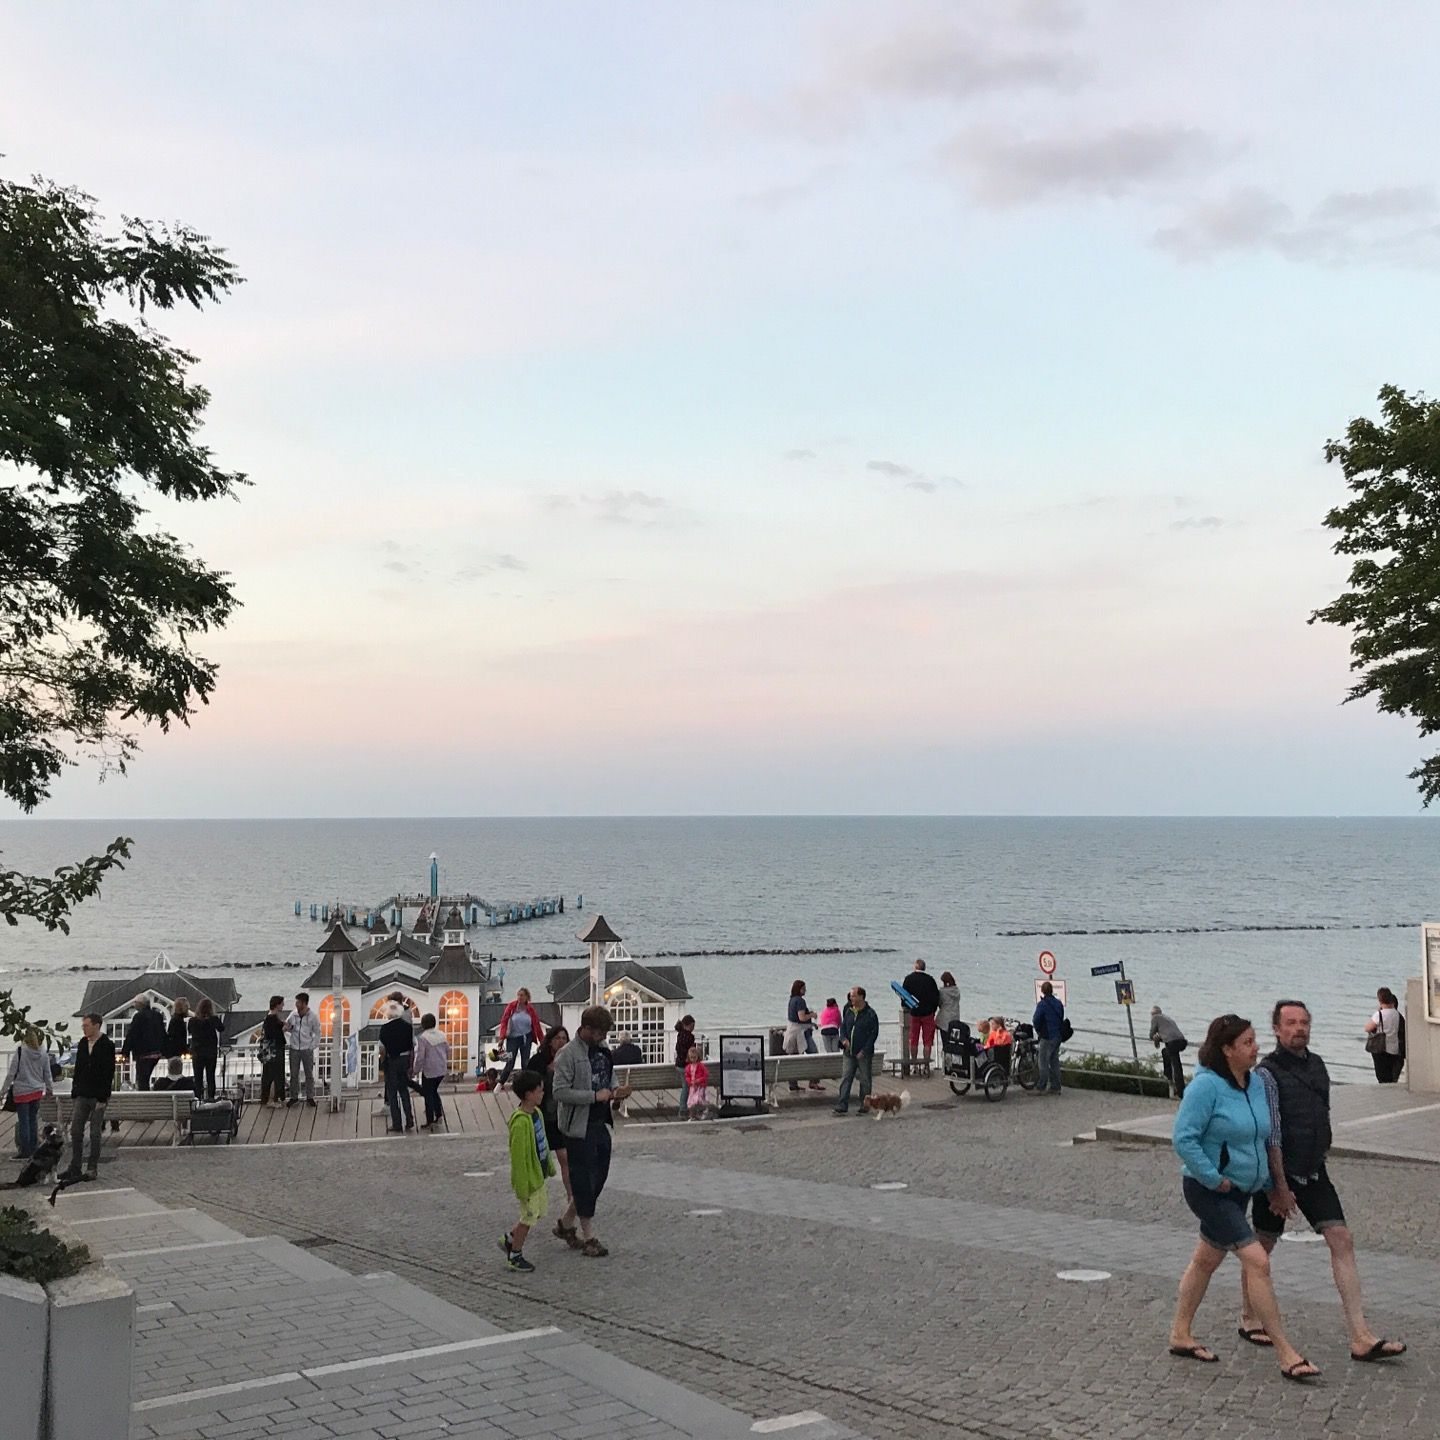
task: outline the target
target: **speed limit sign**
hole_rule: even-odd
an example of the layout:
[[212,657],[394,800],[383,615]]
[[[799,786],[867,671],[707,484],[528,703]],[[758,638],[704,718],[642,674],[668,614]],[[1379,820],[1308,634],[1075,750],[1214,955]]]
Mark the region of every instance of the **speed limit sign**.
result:
[[1038,958],[1039,969],[1047,976],[1053,975],[1057,967],[1056,959],[1052,952],[1047,950],[1041,952]]

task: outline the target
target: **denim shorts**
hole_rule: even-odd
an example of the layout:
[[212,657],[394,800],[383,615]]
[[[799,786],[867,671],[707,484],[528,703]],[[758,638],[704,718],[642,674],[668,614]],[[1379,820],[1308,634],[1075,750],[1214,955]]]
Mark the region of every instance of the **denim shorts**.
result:
[[[1346,1220],[1339,1196],[1323,1165],[1318,1175],[1309,1181],[1289,1180],[1299,1210],[1315,1232],[1320,1233],[1330,1227],[1346,1225]],[[1278,1236],[1285,1230],[1285,1217],[1274,1215],[1264,1194],[1256,1196],[1252,1217],[1255,1229],[1262,1233]]]
[[1186,1176],[1182,1182],[1182,1191],[1186,1203],[1199,1220],[1201,1238],[1210,1245],[1223,1251],[1235,1250],[1256,1240],[1256,1235],[1246,1215],[1251,1193],[1233,1188],[1225,1192],[1210,1189],[1194,1178]]

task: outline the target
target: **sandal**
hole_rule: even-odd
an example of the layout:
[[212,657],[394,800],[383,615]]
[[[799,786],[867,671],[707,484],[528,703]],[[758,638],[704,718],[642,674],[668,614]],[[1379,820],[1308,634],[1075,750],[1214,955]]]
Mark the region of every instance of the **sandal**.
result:
[[1169,1353],[1174,1356],[1195,1360],[1202,1363],[1218,1363],[1218,1356],[1205,1345],[1196,1344],[1189,1346],[1169,1346]]
[[608,1249],[596,1238],[592,1237],[581,1245],[581,1254],[591,1258],[605,1257],[609,1254]]
[[556,1237],[561,1239],[572,1249],[579,1249],[581,1244],[579,1239],[577,1227],[567,1227],[557,1220],[553,1233]]
[[1237,1331],[1240,1338],[1255,1346],[1263,1348],[1273,1348],[1273,1342],[1266,1331],[1261,1327],[1249,1329],[1240,1326]]
[[[1303,1357],[1288,1367],[1283,1367],[1281,1371],[1283,1378],[1299,1383],[1320,1377],[1321,1371]],[[1310,1367],[1304,1371],[1301,1367]]]
[[[1366,1351],[1358,1354],[1352,1351],[1351,1360],[1363,1363],[1379,1361],[1396,1358],[1406,1353],[1407,1347],[1404,1342],[1387,1338],[1382,1338]],[[1399,1347],[1393,1349],[1385,1348],[1389,1346]]]

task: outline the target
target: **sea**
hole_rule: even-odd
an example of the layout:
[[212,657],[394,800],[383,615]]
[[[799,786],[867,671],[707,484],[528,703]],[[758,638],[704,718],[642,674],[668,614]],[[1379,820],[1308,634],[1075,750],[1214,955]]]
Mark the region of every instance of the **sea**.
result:
[[134,839],[132,860],[75,913],[69,934],[0,926],[0,985],[49,1020],[73,1014],[88,979],[138,973],[162,950],[181,968],[234,976],[245,1008],[262,1008],[270,992],[291,992],[312,967],[324,927],[309,919],[310,902],[369,908],[393,893],[426,890],[431,853],[438,855],[442,893],[474,893],[494,902],[563,894],[565,914],[471,933],[503,965],[506,995],[523,983],[541,998],[552,967],[584,960],[576,932],[602,912],[633,955],[683,966],[700,1030],[782,1024],[791,982],[801,977],[820,1001],[862,983],[887,1022],[899,1013],[889,989],[919,959],[956,975],[966,1016],[1026,1015],[1034,1004],[1040,952],[1053,952],[1079,1045],[1119,1055],[1129,1051],[1126,1008],[1117,1003],[1113,974],[1092,976],[1092,968],[1122,963],[1135,991],[1134,1022],[1145,1054],[1150,1005],[1161,1004],[1197,1044],[1212,1016],[1233,1010],[1264,1024],[1277,997],[1302,997],[1315,1013],[1315,1045],[1353,1079],[1369,1071],[1360,1029],[1380,984],[1400,992],[1420,967],[1419,923],[1440,918],[1440,825],[1427,818],[1248,818],[697,817],[645,818],[0,821],[0,864],[33,872],[51,871],[125,835]]

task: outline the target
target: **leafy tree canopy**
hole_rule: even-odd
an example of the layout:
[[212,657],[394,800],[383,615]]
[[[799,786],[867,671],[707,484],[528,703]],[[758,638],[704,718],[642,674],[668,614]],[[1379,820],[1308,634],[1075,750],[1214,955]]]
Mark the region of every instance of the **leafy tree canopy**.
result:
[[[1416,718],[1422,737],[1440,732],[1440,402],[1387,385],[1379,392],[1382,420],[1354,419],[1342,439],[1326,443],[1326,461],[1339,461],[1353,499],[1327,513],[1324,524],[1338,533],[1334,552],[1354,558],[1346,591],[1310,618],[1351,629],[1351,669],[1359,674],[1345,700],[1374,695],[1381,711]],[[1427,806],[1440,794],[1440,757],[1437,753],[1411,772]]]
[[[117,230],[106,225],[90,196],[39,178],[25,185],[0,178],[0,793],[28,813],[45,799],[62,770],[86,756],[123,773],[144,725],[184,724],[215,687],[217,668],[190,648],[196,634],[223,625],[237,603],[227,574],[208,568],[172,535],[145,526],[144,497],[152,491],[180,502],[232,496],[246,477],[220,468],[197,436],[209,396],[188,374],[196,359],[154,329],[146,316],[184,303],[199,308],[224,296],[241,280],[221,249],[190,229],[124,217]],[[104,851],[45,877],[0,869],[0,913],[11,926],[23,918],[68,931],[67,917],[131,851],[123,836]]]

